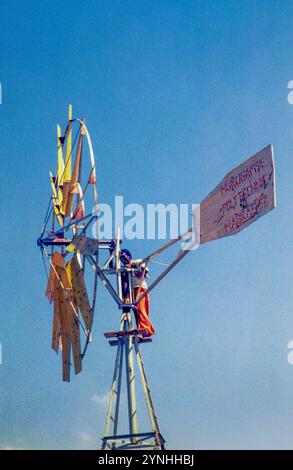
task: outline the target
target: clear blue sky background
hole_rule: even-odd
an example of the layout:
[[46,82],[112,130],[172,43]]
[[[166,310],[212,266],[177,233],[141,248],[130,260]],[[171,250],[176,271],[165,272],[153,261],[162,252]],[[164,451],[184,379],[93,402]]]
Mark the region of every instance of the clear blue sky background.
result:
[[[293,368],[287,361],[287,344],[293,337],[292,292],[292,189],[293,107],[287,103],[287,83],[293,79],[292,30],[293,4],[289,1],[102,1],[9,1],[3,0],[0,14],[1,54],[0,78],[3,91],[3,103],[0,108],[1,195],[1,336],[3,363],[0,368],[0,448],[95,448],[103,430],[105,415],[104,396],[110,387],[114,353],[101,334],[118,325],[118,313],[110,302],[107,292],[99,291],[93,342],[85,362],[84,372],[68,385],[61,382],[60,364],[50,347],[52,311],[44,295],[46,280],[36,240],[40,232],[49,193],[48,170],[55,166],[55,125],[66,118],[66,106],[71,102],[77,115],[85,115],[93,140],[97,161],[100,198],[109,202],[115,193],[123,195],[126,202],[153,203],[160,202],[195,203],[200,201],[228,171],[271,142],[275,146],[278,208],[236,236],[211,243],[190,254],[152,295],[152,319],[158,332],[151,345],[145,345],[143,352],[162,431],[170,448],[293,448]],[[152,247],[147,241],[131,242],[131,249],[139,256],[148,253]]]

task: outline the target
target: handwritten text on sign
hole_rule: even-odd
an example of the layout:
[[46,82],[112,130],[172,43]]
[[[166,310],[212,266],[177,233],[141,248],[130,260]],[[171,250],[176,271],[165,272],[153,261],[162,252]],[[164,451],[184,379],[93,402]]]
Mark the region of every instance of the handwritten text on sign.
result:
[[273,147],[269,145],[226,175],[217,187],[201,202],[200,209],[200,219],[201,229],[200,242],[203,243],[223,237],[235,234],[271,210],[275,207],[275,173],[274,166]]

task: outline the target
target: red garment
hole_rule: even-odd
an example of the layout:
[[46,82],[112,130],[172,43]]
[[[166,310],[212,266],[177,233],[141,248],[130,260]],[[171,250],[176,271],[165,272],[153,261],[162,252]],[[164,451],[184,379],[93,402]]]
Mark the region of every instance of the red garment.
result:
[[[135,312],[136,323],[137,325],[137,329],[143,329],[147,331],[149,335],[153,335],[155,332],[154,328],[149,319],[150,309],[150,304],[149,295],[147,294],[137,305],[137,309]],[[137,287],[135,288],[134,289],[134,299],[137,296],[139,288]],[[139,296],[140,296],[147,290],[141,287]]]

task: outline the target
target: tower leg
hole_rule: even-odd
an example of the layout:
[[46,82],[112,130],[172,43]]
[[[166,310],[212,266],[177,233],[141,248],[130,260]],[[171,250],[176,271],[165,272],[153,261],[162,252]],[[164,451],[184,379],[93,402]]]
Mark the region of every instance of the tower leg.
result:
[[114,425],[113,430],[113,436],[117,436],[118,425],[119,417],[120,401],[121,389],[122,375],[123,361],[124,345],[121,341],[120,348],[120,359],[118,376],[117,391],[115,407]]
[[143,387],[149,416],[153,431],[155,434],[155,440],[157,445],[159,449],[164,449],[164,441],[159,437],[161,436],[158,421],[153,404],[148,383],[142,358],[139,347],[137,343],[136,339],[134,339],[134,344],[136,355],[138,366],[140,372],[141,380]]
[[[130,335],[125,338],[125,347],[126,369],[127,393],[128,401],[129,427],[130,435],[134,435],[137,434],[137,412],[136,405],[135,382],[134,362],[133,355],[133,337]],[[126,324],[127,322],[127,329],[131,329],[131,314],[128,310]],[[135,444],[135,438],[131,436],[131,442]]]
[[[122,342],[118,345],[117,350],[114,371],[108,407],[107,416],[104,432],[104,437],[109,434],[109,429],[111,421],[114,421],[113,434],[115,435],[117,434],[119,411],[120,397],[121,383],[121,379],[123,360],[123,344]],[[113,419],[112,412],[114,399],[116,396],[115,411],[115,415]],[[103,440],[102,450],[106,448],[106,442],[107,441]]]

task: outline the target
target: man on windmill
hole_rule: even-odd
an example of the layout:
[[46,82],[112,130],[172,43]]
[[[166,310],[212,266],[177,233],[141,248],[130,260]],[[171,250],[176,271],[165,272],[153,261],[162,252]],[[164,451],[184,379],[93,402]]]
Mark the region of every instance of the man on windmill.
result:
[[[122,249],[120,253],[120,259],[123,265],[133,269],[132,274],[132,283],[133,295],[134,299],[136,299],[145,293],[148,287],[146,281],[149,277],[149,270],[147,266],[143,263],[141,259],[133,260],[130,251],[126,249]],[[150,303],[149,296],[148,294],[137,304],[135,314],[137,329],[142,329],[146,331],[151,337],[155,332],[154,328],[152,324],[149,319],[150,311]],[[125,282],[122,278],[123,284]]]

